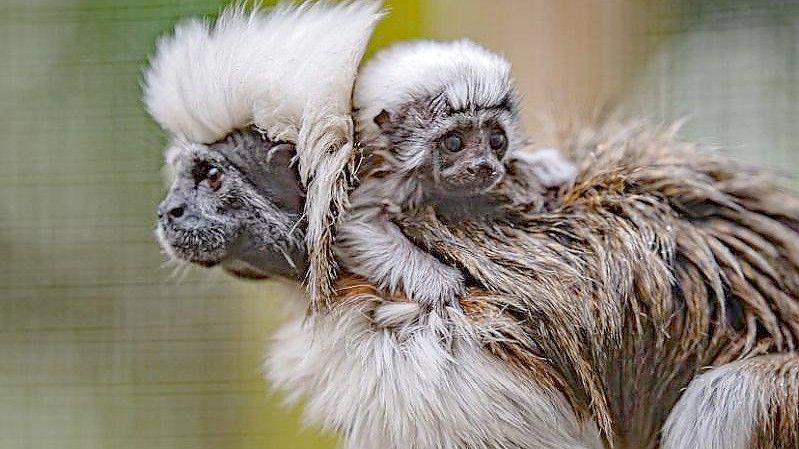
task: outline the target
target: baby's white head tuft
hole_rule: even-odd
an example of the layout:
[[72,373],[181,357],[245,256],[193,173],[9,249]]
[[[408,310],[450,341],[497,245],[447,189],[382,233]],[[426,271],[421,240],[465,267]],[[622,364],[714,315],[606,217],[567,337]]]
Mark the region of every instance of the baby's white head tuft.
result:
[[503,57],[469,40],[442,42],[424,40],[400,43],[381,51],[363,67],[356,81],[354,96],[354,104],[356,111],[356,127],[363,141],[369,141],[381,131],[373,120],[384,110],[393,111],[410,102],[443,93],[450,107],[455,110],[485,108],[509,103],[514,109],[518,109],[518,94],[511,75],[511,64]]

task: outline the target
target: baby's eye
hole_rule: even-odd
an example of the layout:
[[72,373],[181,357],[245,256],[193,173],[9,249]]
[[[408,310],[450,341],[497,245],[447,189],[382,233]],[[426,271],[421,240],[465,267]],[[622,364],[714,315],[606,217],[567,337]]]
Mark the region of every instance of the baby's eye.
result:
[[493,150],[498,151],[504,149],[507,143],[507,139],[504,133],[500,130],[496,130],[490,135],[489,140],[489,145]]
[[450,133],[444,138],[443,143],[444,147],[449,151],[454,153],[455,152],[460,152],[463,148],[463,140],[459,134],[455,133]]
[[218,167],[210,166],[206,172],[204,181],[208,183],[208,185],[212,190],[216,191],[221,187],[223,175],[222,171]]

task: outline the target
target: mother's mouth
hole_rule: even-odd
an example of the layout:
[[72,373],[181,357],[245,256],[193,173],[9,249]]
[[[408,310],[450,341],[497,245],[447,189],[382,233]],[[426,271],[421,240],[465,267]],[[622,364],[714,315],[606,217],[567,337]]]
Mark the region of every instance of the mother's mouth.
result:
[[271,278],[271,275],[241,260],[235,259],[230,259],[222,261],[222,268],[226,271],[235,276],[240,278],[254,280],[266,280]]
[[230,238],[222,228],[180,228],[161,224],[157,233],[160,243],[170,253],[182,260],[208,268],[215,266],[222,262],[226,256],[229,248]]

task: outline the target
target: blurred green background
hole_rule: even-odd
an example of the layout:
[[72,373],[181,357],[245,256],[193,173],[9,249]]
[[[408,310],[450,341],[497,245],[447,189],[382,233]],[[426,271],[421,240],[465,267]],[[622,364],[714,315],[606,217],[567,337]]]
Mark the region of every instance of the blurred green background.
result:
[[[157,37],[185,16],[216,14],[222,4],[217,1],[5,0],[0,6],[0,320],[0,449],[232,448],[324,448],[336,445],[332,436],[318,436],[314,428],[302,430],[298,411],[285,411],[259,374],[265,344],[279,317],[275,285],[235,281],[216,271],[166,268],[153,235],[155,208],[164,192],[161,177],[163,135],[142,111],[139,86],[141,69]],[[379,27],[370,52],[397,39],[471,37],[509,56],[525,98],[525,122],[534,140],[541,113],[557,107],[579,109],[610,98],[630,112],[643,113],[657,121],[689,116],[685,136],[723,147],[733,155],[795,175],[799,167],[799,8],[796,1],[555,1],[408,0],[387,3],[393,13]]]

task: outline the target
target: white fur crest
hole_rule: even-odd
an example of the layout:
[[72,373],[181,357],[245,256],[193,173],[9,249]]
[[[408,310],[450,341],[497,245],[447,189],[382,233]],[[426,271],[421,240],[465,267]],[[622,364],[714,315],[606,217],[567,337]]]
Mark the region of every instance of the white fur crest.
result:
[[580,423],[561,394],[513,372],[505,365],[487,354],[479,342],[478,331],[459,310],[448,308],[440,314],[421,312],[419,304],[411,302],[384,302],[377,304],[369,297],[326,314],[306,319],[301,309],[295,310],[293,319],[276,333],[266,364],[266,372],[274,386],[286,393],[289,403],[305,399],[306,418],[341,434],[347,449],[582,449],[603,447],[596,428],[592,423]]
[[354,95],[354,105],[356,109],[356,124],[358,131],[368,138],[379,130],[372,120],[384,109],[389,111],[421,96],[438,94],[443,92],[452,108],[461,109],[476,106],[487,106],[499,104],[508,99],[515,100],[516,91],[511,76],[511,65],[506,59],[469,40],[449,41],[451,42],[417,41],[400,43],[380,52],[364,66],[357,79]]
[[379,0],[360,0],[335,5],[327,2],[306,3],[300,6],[284,4],[268,11],[256,9],[249,13],[240,7],[227,8],[213,25],[198,19],[187,20],[175,28],[174,34],[161,39],[144,77],[144,101],[150,114],[171,136],[199,143],[213,143],[235,130],[254,125],[273,140],[296,142],[299,173],[308,193],[305,215],[308,225],[306,237],[310,260],[308,288],[313,300],[328,294],[332,268],[332,233],[337,219],[336,211],[346,210],[348,183],[345,178],[345,168],[352,162],[354,151],[351,95],[357,68],[374,27],[381,16]]

